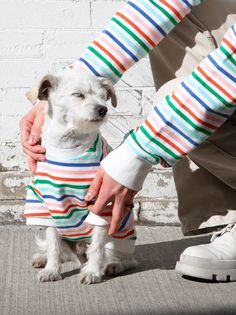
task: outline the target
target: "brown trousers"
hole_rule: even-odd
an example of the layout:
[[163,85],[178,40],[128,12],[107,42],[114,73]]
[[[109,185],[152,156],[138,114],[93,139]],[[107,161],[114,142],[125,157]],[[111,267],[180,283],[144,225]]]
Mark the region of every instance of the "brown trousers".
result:
[[[183,234],[200,233],[206,231],[212,228],[230,223],[236,222],[236,111],[227,122],[209,138],[196,149],[190,153],[188,157],[181,160],[173,166],[173,171],[178,198],[178,213],[182,226]],[[231,25],[236,22],[236,0],[205,0],[205,2],[194,9],[150,54],[150,61],[155,84],[157,90],[162,87],[157,94],[158,99],[166,94],[171,92],[176,85],[176,80],[169,82],[175,78],[182,78],[191,73],[192,71],[201,61],[205,57],[220,44],[222,38]]]

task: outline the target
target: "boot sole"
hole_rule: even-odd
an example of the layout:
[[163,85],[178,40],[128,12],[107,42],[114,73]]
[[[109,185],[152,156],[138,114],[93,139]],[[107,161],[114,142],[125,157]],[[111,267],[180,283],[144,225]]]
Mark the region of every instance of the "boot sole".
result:
[[225,282],[236,281],[236,261],[227,261],[226,264],[220,262],[216,262],[204,261],[196,257],[191,257],[185,256],[176,263],[175,271],[179,274],[196,278],[215,281],[220,281]]

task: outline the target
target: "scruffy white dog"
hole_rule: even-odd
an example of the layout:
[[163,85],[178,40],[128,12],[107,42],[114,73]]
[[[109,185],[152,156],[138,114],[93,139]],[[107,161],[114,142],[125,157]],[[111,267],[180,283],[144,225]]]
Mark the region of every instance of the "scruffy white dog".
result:
[[45,122],[43,127],[42,142],[46,149],[46,162],[38,162],[36,173],[32,182],[28,187],[25,211],[25,216],[29,225],[47,226],[45,239],[35,238],[41,252],[34,255],[32,265],[37,268],[44,268],[38,272],[38,280],[43,281],[53,281],[61,279],[61,264],[66,261],[75,261],[82,265],[80,275],[81,283],[89,284],[101,281],[103,274],[110,275],[117,275],[130,268],[136,266],[136,262],[133,256],[135,235],[132,208],[121,223],[119,230],[113,238],[109,237],[107,233],[111,213],[105,209],[101,216],[89,213],[84,197],[94,177],[100,161],[109,151],[109,146],[99,133],[99,128],[107,117],[107,102],[110,98],[113,106],[117,105],[116,95],[112,84],[105,78],[100,78],[87,74],[79,74],[69,70],[61,75],[48,75],[43,78],[35,92],[28,93],[28,98],[34,103],[36,98],[47,101],[47,107],[45,115]]

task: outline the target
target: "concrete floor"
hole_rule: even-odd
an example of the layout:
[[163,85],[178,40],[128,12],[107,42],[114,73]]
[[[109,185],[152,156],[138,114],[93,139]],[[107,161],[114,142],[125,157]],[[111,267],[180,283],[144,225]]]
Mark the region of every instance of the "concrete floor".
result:
[[107,279],[102,283],[88,286],[82,285],[78,282],[79,270],[75,264],[67,263],[63,265],[63,281],[47,283],[39,283],[36,277],[37,271],[30,265],[31,257],[34,252],[34,231],[26,227],[4,226],[0,228],[0,315],[83,315],[116,315],[132,315],[159,314],[164,315],[179,314],[183,315],[188,314],[205,315],[236,314],[236,283],[217,283],[183,278],[175,273],[174,268],[180,254],[187,246],[207,242],[210,236],[183,238],[180,229],[176,227],[146,227],[138,226],[138,239],[136,249],[136,257],[139,262],[138,268],[117,278]]

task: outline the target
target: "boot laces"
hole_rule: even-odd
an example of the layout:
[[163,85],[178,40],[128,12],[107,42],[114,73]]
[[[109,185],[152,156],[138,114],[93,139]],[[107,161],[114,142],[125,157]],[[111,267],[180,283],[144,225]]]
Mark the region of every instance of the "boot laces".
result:
[[231,232],[235,226],[236,229],[236,224],[234,223],[231,224],[228,224],[227,226],[222,229],[218,231],[214,232],[211,238],[210,242],[213,242],[217,237],[221,236],[226,233],[229,232]]

